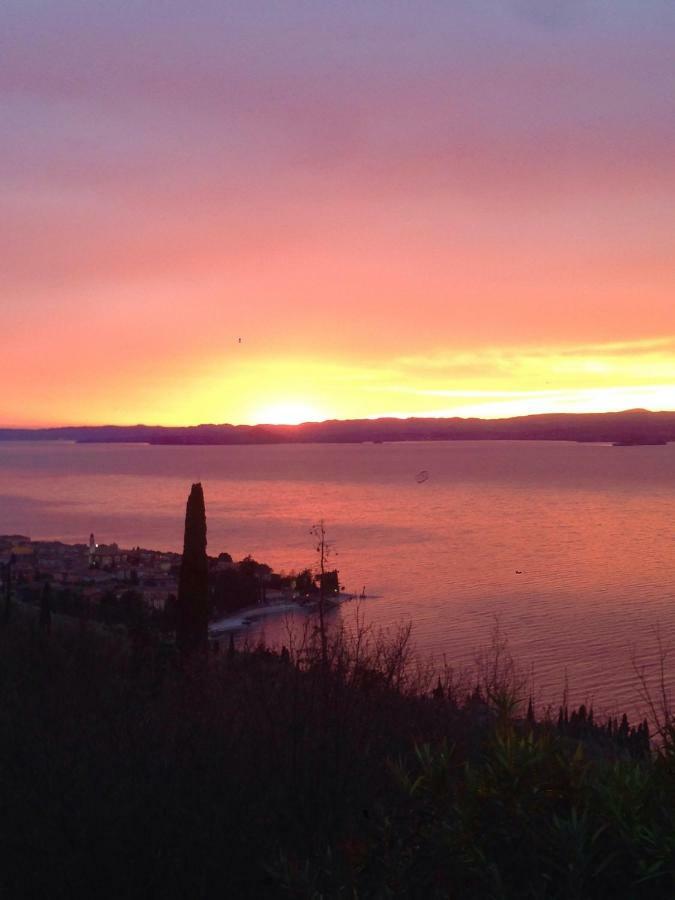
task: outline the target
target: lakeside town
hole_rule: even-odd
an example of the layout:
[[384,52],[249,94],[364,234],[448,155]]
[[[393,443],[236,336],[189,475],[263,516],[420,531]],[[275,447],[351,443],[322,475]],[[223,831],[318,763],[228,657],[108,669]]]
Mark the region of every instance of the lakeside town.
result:
[[[0,535],[0,582],[2,596],[12,595],[17,601],[38,606],[47,584],[50,595],[50,608],[55,612],[112,625],[128,625],[139,620],[151,622],[163,631],[174,631],[181,557],[180,553],[137,547],[125,550],[114,543],[98,543],[92,532],[87,543],[70,544],[54,540],[33,540],[28,536],[18,534]],[[268,613],[313,606],[322,588],[326,597],[340,598],[339,575],[337,569],[318,575],[308,568],[287,574],[274,572],[271,567],[248,556],[236,562],[226,551],[208,558],[209,608],[210,631],[215,634],[247,625],[250,618]]]

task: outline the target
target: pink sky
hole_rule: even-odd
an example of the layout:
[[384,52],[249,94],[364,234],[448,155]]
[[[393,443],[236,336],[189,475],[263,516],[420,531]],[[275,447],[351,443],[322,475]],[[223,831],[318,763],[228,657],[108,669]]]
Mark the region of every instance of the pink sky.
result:
[[560,409],[675,408],[675,96],[672,59],[675,9],[667,2],[477,2],[472,4],[377,2],[134,4],[8,1],[0,9],[2,344],[1,424],[252,421],[401,414],[508,414]]

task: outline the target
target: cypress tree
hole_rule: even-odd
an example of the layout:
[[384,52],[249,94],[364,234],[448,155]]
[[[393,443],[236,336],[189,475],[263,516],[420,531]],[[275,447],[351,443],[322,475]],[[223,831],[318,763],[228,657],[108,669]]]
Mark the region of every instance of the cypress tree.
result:
[[184,546],[179,578],[176,624],[176,640],[178,649],[182,657],[189,657],[197,651],[205,651],[208,646],[208,563],[206,551],[206,522],[204,498],[202,484],[193,484],[187,503],[185,523]]

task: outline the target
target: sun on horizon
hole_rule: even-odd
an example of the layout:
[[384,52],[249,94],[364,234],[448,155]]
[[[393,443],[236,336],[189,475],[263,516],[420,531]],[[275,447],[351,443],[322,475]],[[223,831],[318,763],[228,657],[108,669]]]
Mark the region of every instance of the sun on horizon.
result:
[[327,416],[315,406],[307,402],[296,400],[284,400],[269,405],[256,411],[251,417],[251,422],[255,424],[298,425],[304,422],[325,420]]

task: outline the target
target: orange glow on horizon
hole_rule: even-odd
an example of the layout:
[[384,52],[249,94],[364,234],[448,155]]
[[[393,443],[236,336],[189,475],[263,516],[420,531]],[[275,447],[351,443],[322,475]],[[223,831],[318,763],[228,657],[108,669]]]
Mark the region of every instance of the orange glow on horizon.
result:
[[181,366],[138,373],[132,369],[112,382],[84,380],[64,396],[42,384],[32,417],[21,416],[19,404],[4,422],[15,426],[126,424],[195,425],[205,423],[257,424],[296,424],[307,421],[382,417],[463,417],[500,418],[550,412],[598,412],[642,408],[657,410],[675,409],[675,339],[658,338],[631,342],[543,347],[493,347],[370,360],[361,358],[327,359],[323,357],[250,355],[233,359],[216,355],[207,360],[184,361]]

